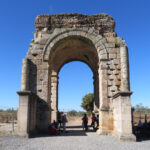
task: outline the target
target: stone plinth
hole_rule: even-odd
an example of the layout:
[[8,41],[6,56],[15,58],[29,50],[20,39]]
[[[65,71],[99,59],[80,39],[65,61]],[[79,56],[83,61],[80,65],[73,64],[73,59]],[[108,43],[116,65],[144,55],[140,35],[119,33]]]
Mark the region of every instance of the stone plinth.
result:
[[113,104],[114,108],[113,112],[114,118],[114,129],[113,133],[119,140],[128,141],[136,141],[136,137],[132,134],[132,126],[131,122],[132,124],[131,117],[131,110],[130,95],[133,93],[129,91],[130,92],[118,92],[115,96],[114,94],[113,100]]
[[29,137],[30,135],[35,133],[36,119],[36,107],[37,97],[33,95],[34,94],[30,91],[19,91],[17,92],[19,96],[19,101],[18,118],[18,133],[16,133],[20,136],[25,137]]

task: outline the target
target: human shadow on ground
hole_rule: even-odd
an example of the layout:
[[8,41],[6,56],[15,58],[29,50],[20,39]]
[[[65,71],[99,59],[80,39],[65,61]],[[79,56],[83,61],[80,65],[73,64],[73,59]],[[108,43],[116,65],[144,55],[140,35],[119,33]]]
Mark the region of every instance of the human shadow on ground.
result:
[[87,133],[91,132],[95,132],[92,128],[91,130],[91,126],[88,126],[88,130],[87,131],[83,130],[82,126],[81,125],[78,125],[74,126],[66,126],[66,132],[64,135],[63,130],[61,130],[59,135],[57,136],[61,135],[59,136],[87,136]]
[[71,136],[88,136],[88,133],[94,132],[92,133],[96,132],[90,127],[92,126],[88,126],[88,130],[87,131],[83,130],[82,126],[77,126],[79,125],[75,126],[66,126],[66,132],[64,133],[62,128],[60,128],[60,130],[57,135],[50,135],[49,133],[41,134],[37,134],[37,135],[32,137],[32,138],[47,137],[56,137]]

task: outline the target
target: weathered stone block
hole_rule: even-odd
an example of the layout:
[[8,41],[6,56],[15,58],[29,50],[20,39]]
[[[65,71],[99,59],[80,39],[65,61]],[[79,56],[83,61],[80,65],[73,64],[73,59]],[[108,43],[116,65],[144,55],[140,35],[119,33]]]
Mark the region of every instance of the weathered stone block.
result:
[[119,86],[121,85],[121,81],[117,79],[114,80],[114,85]]
[[105,47],[102,43],[98,48],[100,51],[104,49],[105,49]]
[[112,86],[113,85],[113,81],[109,80],[108,81],[108,86]]
[[117,55],[115,54],[109,54],[109,59],[116,59],[117,57]]
[[108,75],[112,75],[113,73],[113,71],[109,70],[107,72]]
[[113,74],[116,75],[120,74],[119,73],[119,71],[117,70],[113,70]]
[[115,70],[116,68],[117,67],[113,64],[110,64],[109,67],[110,70]]
[[118,65],[120,63],[118,59],[113,59],[112,62],[114,65]]
[[108,59],[108,54],[101,54],[100,57],[100,59]]
[[110,89],[110,91],[114,92],[118,90],[117,86],[111,86]]
[[115,43],[105,43],[105,47],[108,48],[115,48]]
[[115,75],[109,75],[109,79],[112,80],[116,79],[118,77]]

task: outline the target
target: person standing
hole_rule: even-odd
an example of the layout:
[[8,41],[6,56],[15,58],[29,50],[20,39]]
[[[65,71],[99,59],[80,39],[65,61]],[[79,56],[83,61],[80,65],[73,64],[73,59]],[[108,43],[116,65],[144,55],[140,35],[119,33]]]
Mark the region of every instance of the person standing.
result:
[[83,123],[83,128],[84,126],[86,132],[88,129],[88,118],[86,114],[85,113],[82,119]]
[[94,113],[92,115],[91,121],[92,119],[91,125],[94,129],[94,124],[96,120],[96,117]]
[[98,127],[99,125],[99,115],[97,115],[96,120]]
[[66,133],[66,126],[67,118],[65,113],[63,113],[62,120],[63,132],[63,134]]
[[59,112],[58,110],[58,117],[57,115],[58,119],[58,124],[60,129],[62,125],[61,126],[62,120],[62,112]]

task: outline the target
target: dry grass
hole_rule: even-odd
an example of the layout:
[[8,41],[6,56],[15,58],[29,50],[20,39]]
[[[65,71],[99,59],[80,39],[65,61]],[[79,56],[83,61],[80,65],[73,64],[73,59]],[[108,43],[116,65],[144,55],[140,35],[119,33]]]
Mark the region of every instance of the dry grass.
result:
[[[138,125],[140,119],[144,124],[145,120],[145,113],[135,112],[133,114],[133,121],[135,126]],[[147,122],[150,122],[150,113],[148,114],[147,115]]]
[[81,125],[82,123],[82,117],[75,116],[73,117],[67,117],[68,119],[68,123],[72,125]]
[[17,112],[12,112],[2,111],[4,112],[0,112],[0,123],[8,123],[12,122],[13,118],[15,120],[17,120]]

